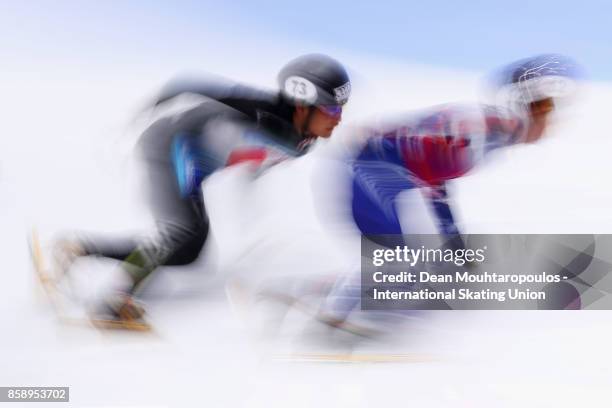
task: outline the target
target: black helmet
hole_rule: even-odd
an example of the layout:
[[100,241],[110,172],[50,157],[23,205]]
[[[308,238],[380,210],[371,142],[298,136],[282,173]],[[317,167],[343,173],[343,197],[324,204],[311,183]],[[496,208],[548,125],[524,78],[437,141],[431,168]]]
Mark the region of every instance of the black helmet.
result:
[[279,87],[284,97],[292,104],[313,105],[341,105],[347,103],[351,90],[351,86],[348,74],[342,64],[328,56],[320,54],[309,54],[298,57],[286,64],[279,73],[277,78]]

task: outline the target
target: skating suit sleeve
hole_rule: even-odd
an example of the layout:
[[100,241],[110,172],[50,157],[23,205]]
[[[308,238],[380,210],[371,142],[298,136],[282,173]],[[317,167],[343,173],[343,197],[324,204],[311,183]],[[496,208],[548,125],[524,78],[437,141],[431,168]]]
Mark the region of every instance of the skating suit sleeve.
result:
[[517,143],[522,136],[525,127],[524,122],[519,116],[499,108],[483,105],[446,105],[407,119],[401,124],[381,134],[382,138],[392,140],[397,149],[400,160],[409,171],[428,185],[435,186],[455,178],[461,177],[469,171],[490,152],[496,149]]
[[425,195],[437,219],[440,233],[447,235],[455,235],[459,232],[449,203],[451,199],[446,184],[450,180],[463,176],[469,171],[490,152],[498,148],[514,144],[520,140],[525,128],[524,121],[518,116],[510,112],[494,107],[479,105],[446,105],[418,114],[406,115],[406,118],[395,119],[392,126],[382,127],[368,142],[365,151],[381,160],[405,167],[407,177],[413,185],[426,188]]

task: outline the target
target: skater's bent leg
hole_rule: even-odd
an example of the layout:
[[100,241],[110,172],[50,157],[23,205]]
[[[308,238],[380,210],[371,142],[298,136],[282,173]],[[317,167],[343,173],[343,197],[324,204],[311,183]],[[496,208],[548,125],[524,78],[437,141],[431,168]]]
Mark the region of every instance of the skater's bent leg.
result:
[[385,191],[386,195],[380,194],[376,194],[364,188],[364,184],[360,179],[356,178],[353,183],[352,210],[353,219],[361,234],[376,242],[378,244],[390,248],[394,248],[398,245],[404,245],[401,224],[395,206],[395,199],[401,190],[389,192]]
[[164,232],[160,234],[157,238],[141,245],[134,250],[123,262],[123,269],[128,273],[133,283],[127,292],[134,294],[142,287],[144,281],[160,266],[171,266],[186,265],[195,261],[198,257],[206,241],[208,234],[208,225],[197,229],[191,229],[187,232],[184,228],[175,226],[164,228]]
[[139,244],[125,259],[123,265],[134,283],[128,291],[132,293],[136,292],[151,273],[160,266],[167,265],[185,265],[191,263],[197,259],[206,241],[209,231],[209,222],[200,189],[193,194],[185,197],[181,194],[174,167],[169,160],[147,160],[145,164],[149,178],[149,197],[157,227],[157,232],[153,238]]
[[138,239],[131,237],[119,237],[99,236],[87,234],[83,234],[78,237],[78,241],[83,251],[83,256],[96,256],[109,258],[117,260],[124,260],[138,247]]

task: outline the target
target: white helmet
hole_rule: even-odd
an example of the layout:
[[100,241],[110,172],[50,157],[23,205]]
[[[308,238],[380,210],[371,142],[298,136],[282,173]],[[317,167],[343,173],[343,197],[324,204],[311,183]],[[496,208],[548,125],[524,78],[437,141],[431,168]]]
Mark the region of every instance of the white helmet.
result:
[[549,98],[563,98],[573,95],[577,88],[577,79],[580,75],[580,68],[572,59],[558,54],[544,54],[518,61],[503,68],[495,75],[494,81],[497,92],[505,96],[508,102],[523,108],[530,103]]

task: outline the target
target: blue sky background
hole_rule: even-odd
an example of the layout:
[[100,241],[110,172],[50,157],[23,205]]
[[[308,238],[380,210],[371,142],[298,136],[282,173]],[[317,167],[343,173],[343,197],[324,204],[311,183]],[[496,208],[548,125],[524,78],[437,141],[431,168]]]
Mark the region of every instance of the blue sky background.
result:
[[611,61],[612,51],[612,3],[604,1],[560,1],[542,0],[522,2],[514,1],[451,1],[447,0],[366,2],[310,1],[298,7],[296,3],[266,0],[235,6],[236,15],[248,25],[247,16],[258,16],[249,22],[270,35],[283,35],[293,39],[308,38],[314,42],[335,44],[339,47],[421,63],[475,70],[489,69],[494,66],[535,53],[550,52],[566,53],[582,61],[593,76],[602,79],[612,79]]
[[537,0],[532,2],[431,0],[427,1],[386,1],[372,2],[311,0],[307,2],[280,0],[236,1],[229,3],[205,1],[59,1],[26,1],[0,2],[0,61],[6,69],[28,67],[33,70],[42,63],[49,64],[71,61],[78,66],[101,63],[120,69],[123,64],[147,66],[157,61],[175,60],[178,66],[200,59],[222,58],[229,53],[264,58],[270,49],[295,50],[297,55],[305,50],[347,53],[398,60],[405,62],[474,71],[486,71],[518,58],[544,52],[558,52],[570,55],[581,62],[590,78],[598,80],[612,80],[612,2],[602,0],[570,1]]

